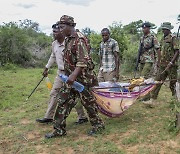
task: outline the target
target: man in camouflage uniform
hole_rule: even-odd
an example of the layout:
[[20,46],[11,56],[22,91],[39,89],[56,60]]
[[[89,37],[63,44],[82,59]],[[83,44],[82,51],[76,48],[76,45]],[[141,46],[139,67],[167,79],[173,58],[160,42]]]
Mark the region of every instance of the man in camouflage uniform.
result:
[[[141,53],[139,54],[140,58],[138,57],[140,65],[140,67],[141,75],[145,77],[147,80],[147,78],[152,76],[155,71],[156,65],[159,65],[160,61],[160,49],[159,51],[160,46],[158,41],[156,37],[150,31],[150,27],[151,27],[150,23],[146,22],[142,24],[143,34],[144,34],[142,38],[141,36],[140,43],[140,45]],[[158,56],[158,61],[157,58],[157,54]],[[137,71],[137,68],[136,69]]]
[[[171,29],[173,29],[173,26],[168,22],[164,22],[161,26],[161,28],[163,32],[164,35],[160,43],[161,45],[161,58],[160,67],[158,71],[158,73],[155,79],[157,81],[165,81],[165,80],[168,76],[170,80],[170,87],[172,94],[172,96],[175,96],[176,90],[175,92],[175,87],[177,79],[177,70],[178,68],[177,63],[179,52],[179,43],[177,37],[171,33]],[[158,84],[151,94],[151,100],[146,103],[148,105],[154,106],[155,105],[155,101],[161,88],[162,84]]]
[[178,66],[178,80],[176,84],[176,91],[177,99],[180,103],[180,57],[179,55]]
[[[83,105],[87,111],[91,124],[94,128],[89,132],[89,136],[95,134],[103,129],[104,129],[104,124],[100,117],[98,116],[97,107],[95,101],[95,99],[90,91],[90,88],[95,85],[97,85],[97,79],[93,71],[93,67],[94,67],[91,59],[88,53],[86,43],[85,45],[85,40],[83,39],[83,35],[79,36],[75,30],[75,25],[73,17],[67,16],[68,15],[64,15],[60,18],[59,27],[60,25],[60,30],[63,32],[66,37],[65,43],[64,58],[64,63],[65,75],[69,76],[68,80],[67,80],[66,84],[64,84],[60,91],[61,91],[59,94],[59,98],[57,99],[58,103],[56,111],[54,118],[54,128],[55,130],[51,133],[45,135],[46,138],[52,138],[66,135],[66,119],[69,115],[72,109],[76,104],[75,101],[71,101],[73,98],[73,100],[78,96],[84,101],[81,101]],[[75,80],[83,84],[85,88],[84,89],[82,93],[80,93],[71,87],[71,86]]]

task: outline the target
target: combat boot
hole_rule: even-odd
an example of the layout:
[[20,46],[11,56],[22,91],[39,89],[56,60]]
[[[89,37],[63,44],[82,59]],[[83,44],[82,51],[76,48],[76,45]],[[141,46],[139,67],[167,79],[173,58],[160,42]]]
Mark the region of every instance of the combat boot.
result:
[[95,126],[92,130],[91,129],[88,133],[89,136],[93,136],[96,135],[96,134],[101,132],[101,131],[105,129],[105,126],[103,126],[99,128],[95,128]]
[[64,136],[68,133],[64,132],[65,133],[59,133],[58,130],[54,130],[54,132],[45,134],[45,138],[50,139],[51,138],[55,138]]

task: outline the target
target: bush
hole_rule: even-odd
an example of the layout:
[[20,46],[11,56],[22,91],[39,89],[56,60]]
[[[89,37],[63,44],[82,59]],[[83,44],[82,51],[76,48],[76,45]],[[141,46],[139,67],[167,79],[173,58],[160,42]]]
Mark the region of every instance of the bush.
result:
[[14,64],[10,63],[6,63],[5,65],[1,67],[4,71],[10,70],[14,72],[16,72],[18,68],[18,66]]
[[[49,47],[51,46],[52,38],[46,35],[38,30],[38,24],[33,22],[30,20],[25,20],[19,24],[15,22],[5,23],[2,25],[0,25],[0,65],[4,65],[7,63],[17,64],[26,67],[40,65],[46,60],[47,63],[47,53],[45,53],[50,51]],[[45,57],[46,57],[45,60],[41,58]],[[32,26],[36,25],[36,27]]]
[[109,27],[111,35],[111,37],[117,41],[119,46],[120,53],[119,54],[121,60],[122,60],[124,51],[127,50],[128,46],[128,38],[126,36],[122,27],[122,25],[123,24],[119,23],[114,22],[111,27],[110,25]]
[[28,38],[20,28],[17,27],[19,26],[15,23],[11,22],[12,23],[5,24],[5,25],[0,27],[0,59],[2,64],[11,63],[18,64],[22,64],[22,65],[31,59],[31,55],[29,51],[27,49],[28,43],[27,38]]
[[129,44],[128,50],[125,50],[123,56],[121,70],[122,68],[123,72],[127,73],[132,72],[135,68],[136,61],[137,57],[138,49],[138,42],[134,43]]

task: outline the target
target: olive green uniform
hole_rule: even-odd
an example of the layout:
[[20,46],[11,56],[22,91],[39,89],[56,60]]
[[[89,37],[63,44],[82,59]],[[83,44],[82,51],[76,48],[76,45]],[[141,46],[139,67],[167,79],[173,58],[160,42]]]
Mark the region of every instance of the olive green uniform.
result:
[[[170,63],[173,58],[175,54],[175,51],[179,49],[179,44],[178,40],[176,36],[170,33],[170,34],[162,38],[161,43],[160,41],[161,47],[161,62],[160,67],[158,71],[158,74],[155,79],[157,81],[163,81],[168,77],[169,77],[170,83],[170,88],[173,96],[174,96],[176,92],[175,89],[177,78],[177,71],[178,67],[177,60],[175,62],[168,70],[163,73],[162,73],[166,68],[169,63]],[[158,84],[155,89],[151,94],[153,99],[157,99],[158,94],[161,88],[162,84]]]
[[141,75],[145,77],[146,78],[151,77],[155,71],[156,65],[157,55],[157,51],[160,47],[159,43],[157,39],[153,34],[149,33],[147,36],[143,36],[140,40],[140,44],[142,47],[142,54],[140,58],[140,67]]

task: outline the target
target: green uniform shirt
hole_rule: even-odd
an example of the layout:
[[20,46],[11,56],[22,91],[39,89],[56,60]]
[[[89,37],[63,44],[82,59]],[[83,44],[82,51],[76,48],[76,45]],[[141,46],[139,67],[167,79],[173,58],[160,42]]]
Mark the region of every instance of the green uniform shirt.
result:
[[[176,50],[180,49],[179,48],[179,41],[176,36],[170,33],[170,34],[162,38],[161,43],[160,41],[161,47],[161,64],[166,66],[170,61],[171,63],[172,58],[174,57],[175,51]],[[177,59],[175,62],[175,65],[177,65]]]
[[64,66],[65,74],[68,76],[74,71],[76,67],[82,67],[83,69],[81,73],[77,78],[77,81],[81,83],[85,86],[93,86],[97,84],[97,79],[94,72],[93,71],[93,63],[88,51],[85,41],[82,37],[83,36],[79,36],[78,33],[75,33],[69,37],[68,36],[65,40],[64,59]]
[[156,55],[157,48],[158,50],[160,47],[160,45],[157,39],[153,34],[150,33],[146,36],[141,37],[140,42],[141,45],[142,43],[143,54],[141,56],[141,63],[150,62],[154,63]]

